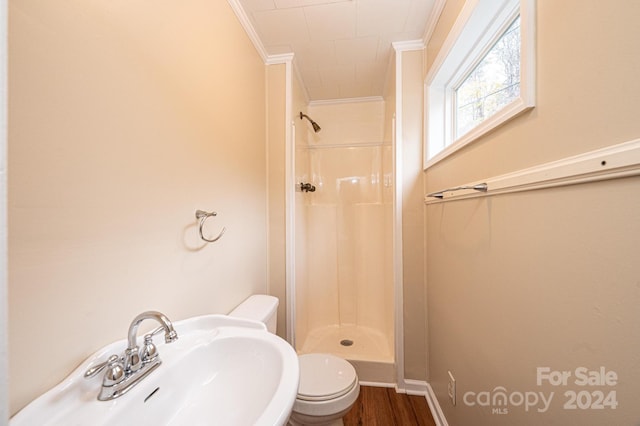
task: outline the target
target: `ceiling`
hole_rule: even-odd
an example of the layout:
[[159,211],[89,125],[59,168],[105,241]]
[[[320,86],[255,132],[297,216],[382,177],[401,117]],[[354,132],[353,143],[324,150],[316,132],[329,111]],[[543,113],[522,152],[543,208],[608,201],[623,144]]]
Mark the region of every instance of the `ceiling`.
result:
[[392,42],[415,40],[423,40],[427,23],[434,9],[435,0],[238,0],[268,56],[293,52],[296,67],[311,101],[382,96],[392,50]]

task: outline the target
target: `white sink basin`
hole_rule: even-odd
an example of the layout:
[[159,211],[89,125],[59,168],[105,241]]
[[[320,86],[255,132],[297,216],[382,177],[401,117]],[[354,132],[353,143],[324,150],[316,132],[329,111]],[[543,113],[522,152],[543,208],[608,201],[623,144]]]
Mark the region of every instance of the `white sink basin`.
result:
[[170,344],[165,344],[161,336],[154,339],[163,364],[121,397],[110,401],[97,401],[102,381],[102,374],[87,380],[82,376],[88,368],[106,359],[111,354],[121,354],[127,345],[125,340],[113,343],[98,351],[73,372],[61,383],[28,405],[11,419],[10,426],[55,425],[223,425],[285,425],[297,394],[299,377],[298,360],[296,353],[288,343],[267,331],[262,323],[219,315],[206,315],[173,323],[180,339]]

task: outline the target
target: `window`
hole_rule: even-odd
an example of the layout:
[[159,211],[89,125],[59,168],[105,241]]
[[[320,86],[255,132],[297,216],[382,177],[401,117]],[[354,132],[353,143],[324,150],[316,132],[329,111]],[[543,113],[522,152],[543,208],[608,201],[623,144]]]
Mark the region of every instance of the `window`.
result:
[[466,3],[425,80],[425,119],[426,125],[425,168],[439,161],[493,129],[534,106],[534,9],[534,0],[480,0]]
[[455,90],[455,137],[460,137],[518,97],[520,93],[520,20],[519,15],[513,23],[484,57],[481,61]]

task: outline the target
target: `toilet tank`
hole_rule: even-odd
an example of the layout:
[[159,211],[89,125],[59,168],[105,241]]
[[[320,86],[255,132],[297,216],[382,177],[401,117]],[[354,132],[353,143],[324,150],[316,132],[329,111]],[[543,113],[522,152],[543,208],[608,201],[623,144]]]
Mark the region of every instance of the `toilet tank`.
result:
[[279,302],[278,298],[268,295],[252,295],[244,301],[228,314],[229,316],[261,321],[266,325],[268,331],[275,334],[277,326],[277,309]]

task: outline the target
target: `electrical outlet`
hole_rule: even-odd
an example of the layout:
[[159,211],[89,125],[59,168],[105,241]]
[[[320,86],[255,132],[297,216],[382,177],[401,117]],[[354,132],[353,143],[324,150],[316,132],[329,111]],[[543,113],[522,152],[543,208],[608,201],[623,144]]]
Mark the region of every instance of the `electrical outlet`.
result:
[[449,381],[448,379],[448,394],[451,401],[454,406],[456,405],[456,382],[454,377],[450,370],[449,372],[448,370]]

